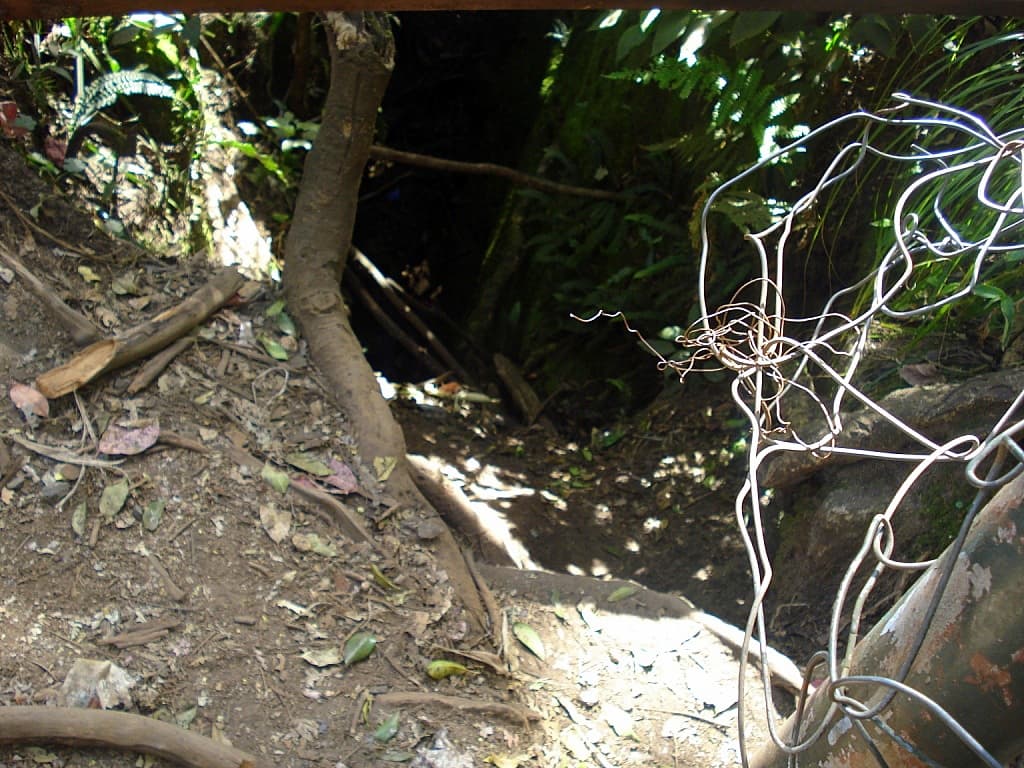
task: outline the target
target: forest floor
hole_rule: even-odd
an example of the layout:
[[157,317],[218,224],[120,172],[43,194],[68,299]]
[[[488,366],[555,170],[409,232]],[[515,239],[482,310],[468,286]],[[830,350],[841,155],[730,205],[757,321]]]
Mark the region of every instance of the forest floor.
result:
[[[334,408],[300,342],[283,335],[268,309],[279,296],[268,283],[245,303],[219,311],[152,385],[128,395],[134,365],[53,402],[45,419],[18,411],[7,393],[71,358],[77,347],[20,278],[6,269],[0,272],[0,376],[6,401],[0,422],[0,713],[4,707],[83,703],[146,714],[245,749],[270,766],[362,766],[403,763],[418,766],[729,766],[739,764],[737,654],[704,612],[743,624],[751,589],[732,509],[743,466],[741,433],[724,393],[702,385],[662,399],[646,413],[575,442],[546,427],[521,427],[498,407],[401,396],[392,401],[412,452],[427,457],[471,498],[505,521],[539,570],[480,567],[508,627],[507,666],[474,641],[431,550],[432,533],[372,489],[372,470],[359,465],[344,416]],[[56,292],[110,334],[174,306],[208,280],[210,270],[111,240],[25,167],[21,158],[0,147],[0,240]],[[329,515],[299,494],[270,487],[263,465],[322,486],[371,530],[373,543],[355,544],[344,537]],[[0,765],[105,766],[136,764],[134,756],[46,744],[0,747]],[[747,668],[747,744],[765,743],[764,701],[756,671]],[[257,340],[263,334],[293,345],[287,361],[274,360]],[[425,670],[438,659],[458,663],[461,674],[434,680]],[[359,637],[367,658],[344,664]],[[318,462],[330,466],[330,481],[318,476]],[[85,672],[80,660],[108,662]]]

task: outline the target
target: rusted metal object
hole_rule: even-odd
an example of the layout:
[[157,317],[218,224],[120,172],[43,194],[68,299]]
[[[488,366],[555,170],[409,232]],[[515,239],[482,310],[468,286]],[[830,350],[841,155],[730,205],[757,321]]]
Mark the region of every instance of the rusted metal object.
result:
[[[890,767],[927,765],[922,755],[943,766],[991,765],[957,735],[956,722],[1001,765],[1024,751],[1024,573],[1024,474],[1007,485],[981,510],[956,560],[947,586],[927,629],[929,603],[940,584],[943,564],[953,555],[948,549],[857,647],[848,675],[853,680],[841,690],[870,709],[881,708],[879,718],[856,720],[830,706],[828,682],[820,686],[810,700],[800,730],[801,739],[822,727],[822,736],[796,759],[797,766],[878,767],[865,734]],[[900,691],[885,704],[893,686],[862,678],[894,679],[923,631],[927,633]],[[789,756],[771,744],[750,760],[753,768],[785,768]],[[945,715],[925,700],[908,694],[915,690],[945,711]],[[795,717],[784,726],[784,733],[793,734]]]

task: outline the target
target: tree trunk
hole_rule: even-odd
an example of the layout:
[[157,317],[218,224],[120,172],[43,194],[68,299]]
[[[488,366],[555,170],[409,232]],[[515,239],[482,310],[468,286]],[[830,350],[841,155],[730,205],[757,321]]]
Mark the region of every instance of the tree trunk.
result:
[[334,397],[349,418],[363,458],[371,465],[389,458],[400,460],[405,454],[404,437],[377,388],[374,374],[362,353],[362,346],[351,329],[339,287],[351,243],[360,183],[374,134],[377,112],[393,68],[394,49],[388,22],[375,14],[346,16],[330,14],[331,79],[319,133],[307,159],[285,250],[284,283],[288,304],[300,325],[314,359],[335,386]]
[[[306,161],[292,222],[285,246],[284,286],[288,306],[309,345],[311,357],[329,382],[334,400],[348,418],[363,463],[375,472],[387,492],[427,516],[438,516],[414,486],[407,462],[404,436],[380,392],[376,378],[349,323],[339,284],[350,250],[361,178],[374,134],[377,113],[394,65],[394,46],[388,18],[378,13],[327,14],[332,74],[318,134]],[[478,635],[487,632],[485,612],[473,578],[451,533],[445,528],[435,542],[435,554],[467,612],[470,624]]]

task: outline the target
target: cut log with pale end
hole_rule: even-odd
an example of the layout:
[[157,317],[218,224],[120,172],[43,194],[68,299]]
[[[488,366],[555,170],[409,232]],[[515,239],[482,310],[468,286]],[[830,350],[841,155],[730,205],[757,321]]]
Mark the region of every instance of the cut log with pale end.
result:
[[228,268],[219,272],[202,288],[173,308],[136,327],[111,338],[94,343],[77,354],[64,364],[42,374],[36,380],[36,387],[46,398],[57,398],[75,391],[101,375],[119,368],[159,351],[191,331],[224,305],[247,281],[236,269]]

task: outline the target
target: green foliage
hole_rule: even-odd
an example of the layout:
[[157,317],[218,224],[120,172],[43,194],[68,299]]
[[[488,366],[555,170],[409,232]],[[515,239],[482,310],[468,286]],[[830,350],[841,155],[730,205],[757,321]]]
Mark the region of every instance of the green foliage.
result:
[[86,125],[102,110],[112,106],[120,96],[143,95],[173,100],[175,92],[164,80],[150,73],[136,70],[122,70],[103,75],[92,81],[78,96],[68,126],[69,133],[73,134],[77,129]]
[[[951,251],[948,257],[931,259],[915,265],[915,278],[894,304],[897,310],[908,310],[963,294],[955,303],[945,304],[917,326],[904,353],[910,355],[917,342],[938,335],[966,336],[981,344],[1005,350],[1019,331],[1018,315],[1024,296],[1024,254],[1000,248],[1001,240],[991,242],[992,250],[975,276],[975,255]],[[998,135],[1017,131],[1024,122],[1024,65],[1018,49],[1024,37],[1024,22],[1006,22],[1001,29],[992,28],[989,19],[959,20],[931,43],[937,49],[931,63],[904,90],[978,113]],[[943,185],[927,185],[909,199],[903,216],[913,218],[919,231],[938,242],[947,236],[951,221],[963,242],[984,242],[996,226],[999,213],[978,203],[979,181],[985,168],[976,166],[944,178]],[[985,191],[990,200],[1013,201],[1021,188],[1020,167],[1006,160],[991,167]],[[964,138],[938,127],[924,134],[901,131],[891,138],[891,147],[906,146],[911,142],[925,150],[941,151],[951,143],[964,144]],[[877,195],[876,211],[892,211],[901,192],[923,174],[940,169],[936,166],[905,168],[901,175],[888,179]],[[980,145],[974,153],[958,156],[958,164],[989,158],[992,148]],[[877,238],[876,258],[881,260],[889,238]],[[884,161],[878,160],[869,169],[873,174]],[[833,205],[846,208],[848,200]]]
[[[573,327],[562,320],[568,310],[583,315],[595,309],[623,310],[632,325],[652,338],[662,326],[692,321],[698,241],[698,217],[711,190],[814,127],[849,111],[888,107],[892,93],[901,90],[982,110],[998,132],[1023,124],[1019,21],[997,28],[991,20],[922,16],[860,16],[765,12],[609,11],[570,35],[610,36],[604,74],[613,100],[589,94],[563,106],[567,118],[549,151],[548,169],[585,184],[602,168],[628,197],[624,204],[534,197],[523,215],[525,273],[509,323],[514,327],[528,368],[544,365],[542,376],[549,382],[579,375],[630,382],[632,374],[615,365],[634,365],[636,358],[612,359],[618,325]],[[908,179],[873,173],[869,160],[863,173],[835,187],[825,205],[795,222],[801,262],[788,265],[805,276],[787,281],[787,303],[800,312],[803,285],[819,294],[851,283],[871,269],[884,228],[874,227]],[[715,250],[709,294],[715,302],[727,301],[747,279],[753,266],[743,235],[766,228],[795,193],[818,179],[838,147],[854,136],[835,135],[830,146],[782,156],[745,177],[713,205],[708,223]],[[1007,344],[1019,322],[1024,259],[1005,254],[988,262],[970,299],[940,313],[935,322],[959,329],[968,325]],[[968,266],[951,259],[929,264],[905,301],[920,302],[956,292],[968,285]],[[952,179],[942,191],[942,208],[968,220],[965,237],[979,237],[991,224],[991,214],[970,213],[976,190],[966,177],[960,185]],[[645,140],[627,169],[615,162],[632,136],[611,126],[636,103],[645,105],[636,131],[648,129],[652,106],[661,117],[661,139]],[[992,178],[992,196],[1007,201],[1020,176],[1010,162]],[[579,74],[569,66],[573,55],[600,56],[567,45],[551,93],[558,110],[559,78]],[[911,210],[934,227],[935,199],[922,194]],[[944,136],[937,131],[919,139],[938,147]],[[651,96],[651,88],[664,93],[661,102]]]

